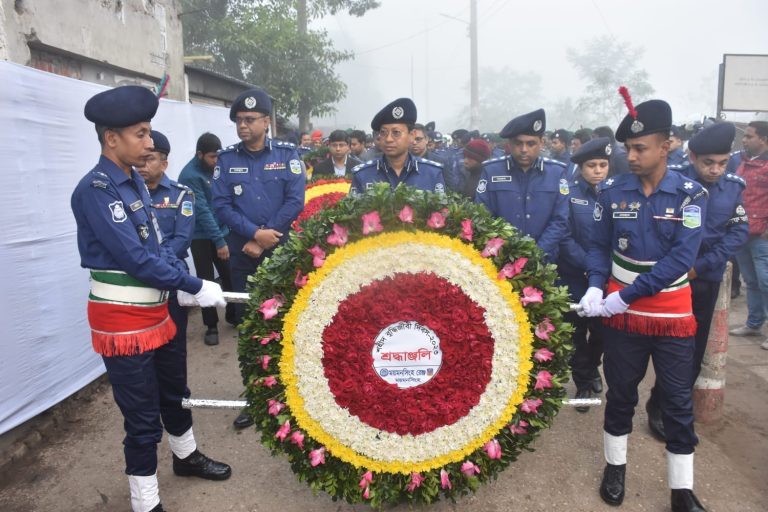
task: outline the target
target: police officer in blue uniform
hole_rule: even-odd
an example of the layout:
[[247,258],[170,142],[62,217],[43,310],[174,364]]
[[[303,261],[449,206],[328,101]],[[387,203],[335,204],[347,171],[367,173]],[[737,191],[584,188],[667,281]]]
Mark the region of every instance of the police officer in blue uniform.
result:
[[[697,322],[691,386],[693,386],[699,374],[707,344],[714,309],[727,261],[748,241],[748,218],[743,204],[742,193],[746,185],[743,179],[726,171],[735,134],[734,124],[722,122],[710,125],[698,133],[689,141],[690,163],[684,166],[668,166],[691,179],[695,180],[708,190],[709,197],[702,241],[696,260],[688,274],[691,285],[693,312]],[[649,428],[660,441],[666,438],[659,405],[659,387],[654,385],[647,405]]]
[[[645,375],[649,358],[653,358],[658,384],[663,393],[662,416],[667,434],[666,451],[673,512],[704,510],[693,492],[693,452],[698,440],[694,432],[691,384],[696,324],[692,311],[688,272],[694,265],[703,233],[703,220],[706,215],[707,190],[695,181],[667,169],[666,160],[670,147],[669,138],[672,116],[670,106],[662,100],[651,100],[632,107],[628,92],[626,96],[630,112],[617,128],[616,139],[626,144],[631,173],[610,178],[601,185],[593,216],[595,222],[587,256],[589,288],[580,302],[585,316],[604,316],[604,369],[607,386],[604,426],[604,446],[606,465],[600,488],[601,498],[610,505],[620,505],[624,499],[627,441],[638,396],[638,385]],[[607,297],[603,300],[603,289],[607,282]]]
[[[229,247],[233,291],[245,293],[247,279],[279,243],[287,239],[291,224],[303,209],[304,203],[305,175],[294,144],[272,140],[268,135],[272,105],[271,98],[261,89],[250,89],[238,96],[230,108],[230,118],[235,124],[240,142],[221,151],[213,174],[212,203],[217,218],[231,229],[226,241]],[[253,418],[242,412],[235,421],[236,428],[245,428],[253,423]],[[242,323],[243,305],[239,303],[236,312],[236,324]]]
[[400,98],[390,103],[375,115],[371,123],[372,130],[377,133],[382,152],[381,156],[356,167],[353,172],[350,194],[362,194],[380,182],[388,183],[393,190],[401,184],[425,191],[443,193],[445,189],[442,164],[411,155],[409,150],[413,142],[415,124],[417,117],[417,108],[410,98]]
[[[569,234],[561,242],[558,261],[558,274],[561,282],[567,286],[572,301],[578,301],[586,292],[588,285],[586,274],[587,266],[586,257],[591,233],[594,226],[593,214],[597,197],[597,185],[608,177],[609,169],[609,160],[613,149],[609,138],[599,138],[590,141],[580,147],[570,158],[577,167],[577,175],[570,181],[568,198],[570,227]],[[577,399],[591,398],[593,392],[598,393],[602,392],[602,380],[598,371],[602,354],[602,339],[600,319],[580,317],[574,312],[566,313],[566,320],[573,325],[575,330],[571,340],[575,349],[571,359],[572,377],[577,390],[575,395]],[[589,406],[580,406],[575,408],[579,412],[588,412]]]
[[192,415],[181,407],[181,398],[186,395],[186,361],[184,347],[173,338],[177,328],[168,316],[167,291],[178,290],[179,302],[208,306],[225,305],[221,288],[215,283],[191,276],[164,238],[153,210],[147,187],[136,169],[144,166],[153,153],[150,121],[158,107],[158,100],[152,92],[140,86],[125,86],[98,93],[87,102],[84,111],[86,118],[94,123],[102,151],[98,164],[78,183],[71,200],[82,266],[91,271],[91,290],[87,307],[94,350],[101,354],[111,383],[115,401],[123,414],[126,436],[123,443],[132,507],[137,512],[162,511],[157,482],[157,446],[164,429],[168,432],[175,475],[220,480],[230,477],[230,466],[212,460],[198,451],[192,430]]
[[672,149],[669,154],[667,160],[668,166],[687,166],[689,163],[688,158],[683,149],[683,143],[681,131],[677,126],[672,126],[670,137],[672,144]]
[[500,132],[500,137],[508,139],[509,156],[485,161],[474,202],[483,204],[495,216],[503,218],[518,229],[523,234],[534,238],[551,262],[557,260],[559,245],[568,232],[568,200],[569,188],[565,164],[539,156],[543,146],[542,136],[545,130],[545,113],[542,108],[511,120]]

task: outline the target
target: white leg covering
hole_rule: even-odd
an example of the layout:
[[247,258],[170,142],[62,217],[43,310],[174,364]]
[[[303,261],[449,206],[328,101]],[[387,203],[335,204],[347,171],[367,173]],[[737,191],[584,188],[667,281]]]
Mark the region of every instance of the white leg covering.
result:
[[142,476],[128,475],[130,490],[132,511],[137,512],[148,512],[160,503],[157,475],[156,473],[152,476]]
[[673,454],[667,450],[668,474],[668,484],[671,489],[693,489],[694,473],[693,466],[694,454]]
[[627,456],[627,450],[628,434],[618,436],[614,436],[604,431],[604,451],[606,462],[612,465],[622,465],[626,464]]
[[196,443],[194,437],[192,428],[191,428],[180,436],[169,435],[169,444],[172,451],[178,458],[183,459],[187,457],[196,450]]

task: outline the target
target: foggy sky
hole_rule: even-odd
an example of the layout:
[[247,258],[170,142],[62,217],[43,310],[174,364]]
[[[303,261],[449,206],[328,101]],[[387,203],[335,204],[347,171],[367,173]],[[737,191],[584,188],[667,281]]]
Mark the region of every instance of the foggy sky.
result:
[[[717,94],[717,69],[724,53],[768,54],[768,0],[697,1],[689,0],[558,0],[544,1],[478,0],[479,67],[509,67],[522,72],[537,72],[542,78],[544,108],[568,96],[576,98],[582,94],[584,84],[566,58],[567,47],[577,48],[596,36],[608,34],[615,40],[629,42],[646,49],[637,67],[647,70],[656,97],[668,101],[672,106],[675,123],[679,124],[715,114]],[[338,104],[336,115],[312,120],[315,126],[370,129],[370,120],[382,106],[400,96],[413,97],[419,111],[419,122],[436,121],[438,130],[450,133],[455,127],[459,112],[469,104],[469,0],[382,0],[382,6],[359,19],[343,14],[315,21],[311,26],[327,30],[337,48],[354,51],[355,59],[339,65],[336,70],[348,87],[347,97]],[[751,120],[754,114],[729,113],[727,119]],[[498,131],[502,126],[482,126],[484,131]],[[441,13],[465,20],[467,24],[445,17]],[[514,112],[510,106],[509,118],[525,112]]]

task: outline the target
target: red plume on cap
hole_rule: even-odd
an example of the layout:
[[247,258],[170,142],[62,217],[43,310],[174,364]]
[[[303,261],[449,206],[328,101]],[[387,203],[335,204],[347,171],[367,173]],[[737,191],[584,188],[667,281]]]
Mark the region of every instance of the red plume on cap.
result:
[[637,119],[637,113],[634,106],[629,92],[626,86],[621,85],[618,90],[619,94],[622,96],[627,107],[630,115],[633,119]]

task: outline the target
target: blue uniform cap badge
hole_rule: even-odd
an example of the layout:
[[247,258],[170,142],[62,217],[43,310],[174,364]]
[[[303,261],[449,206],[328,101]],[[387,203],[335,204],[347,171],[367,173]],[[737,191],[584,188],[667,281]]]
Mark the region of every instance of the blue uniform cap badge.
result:
[[111,211],[112,217],[113,222],[120,223],[124,222],[126,220],[127,216],[124,209],[122,201],[116,201],[108,205]]
[[533,130],[534,132],[538,132],[542,127],[542,121],[539,119],[537,119],[533,124]]
[[245,98],[244,103],[245,107],[249,109],[253,109],[256,105],[257,103],[256,99],[252,96],[248,96],[250,97]]
[[395,119],[401,119],[404,114],[404,110],[401,106],[397,106],[393,108],[392,113],[392,117]]
[[631,125],[629,130],[633,133],[638,133],[644,130],[644,124],[638,120],[634,120]]

